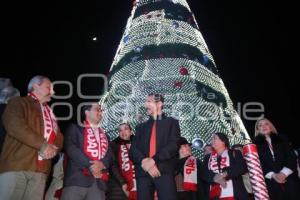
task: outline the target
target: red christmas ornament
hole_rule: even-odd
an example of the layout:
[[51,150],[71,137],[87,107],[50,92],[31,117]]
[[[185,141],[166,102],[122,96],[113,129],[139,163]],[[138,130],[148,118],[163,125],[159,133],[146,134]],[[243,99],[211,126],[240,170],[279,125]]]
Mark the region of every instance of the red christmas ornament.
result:
[[183,84],[181,81],[175,80],[177,81],[174,81],[173,87],[175,88],[178,87],[176,88],[181,88]]
[[185,67],[181,67],[179,71],[181,75],[188,75],[188,69]]

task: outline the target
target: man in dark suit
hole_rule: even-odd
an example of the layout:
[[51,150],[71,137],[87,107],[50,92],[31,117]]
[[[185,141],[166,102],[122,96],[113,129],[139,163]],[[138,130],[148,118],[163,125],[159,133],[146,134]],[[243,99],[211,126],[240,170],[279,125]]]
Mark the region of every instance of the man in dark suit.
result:
[[135,165],[136,172],[138,199],[141,200],[153,200],[155,191],[157,191],[158,197],[159,199],[168,200],[176,199],[176,187],[174,177],[174,167],[179,146],[180,131],[179,122],[174,118],[165,116],[162,110],[164,103],[164,99],[162,95],[158,94],[149,94],[146,99],[145,106],[147,113],[150,117],[147,121],[137,126],[135,136],[134,136],[130,150],[130,157]]
[[102,118],[102,108],[96,103],[83,106],[82,112],[85,118],[84,125],[83,127],[78,125],[72,124],[65,133],[65,149],[69,159],[67,165],[64,181],[64,187],[61,200],[90,200],[94,199],[105,200],[105,190],[107,189],[108,173],[108,169],[111,165],[113,161],[113,156],[108,137],[100,127],[99,124]]

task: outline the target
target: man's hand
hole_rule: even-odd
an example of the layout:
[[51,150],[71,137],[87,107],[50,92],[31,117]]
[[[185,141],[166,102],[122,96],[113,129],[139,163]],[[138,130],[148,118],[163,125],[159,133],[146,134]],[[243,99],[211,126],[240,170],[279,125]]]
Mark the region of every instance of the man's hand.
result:
[[98,171],[99,172],[94,171],[96,172],[92,172],[93,177],[97,179],[101,179],[102,177],[102,172]]
[[91,171],[93,176],[95,177],[93,178],[100,179],[102,177],[102,173],[101,171],[105,168],[104,164],[100,161],[96,160],[97,161],[90,161],[91,165],[90,167],[90,171]]
[[58,149],[59,148],[52,144],[46,144],[46,147],[45,148],[41,150],[41,155],[43,158],[44,159],[52,159],[57,153]]
[[122,189],[126,196],[129,197],[128,185],[127,184],[123,184],[122,187]]
[[282,184],[286,182],[286,175],[280,172],[281,173],[274,173],[272,177],[276,182]]
[[101,172],[104,168],[105,170],[105,167],[103,163],[104,162],[98,161],[100,160],[96,160],[94,161],[90,161],[91,165],[90,168],[93,173],[95,172],[96,173]]
[[155,161],[151,158],[146,158],[142,160],[142,165],[141,165],[144,170],[144,171],[148,172],[150,169],[151,168],[155,165]]
[[149,169],[148,172],[152,178],[156,178],[161,176],[161,174],[156,165],[155,165]]
[[278,181],[279,179],[280,181],[285,183],[286,182],[286,178],[287,178],[285,174],[281,172],[277,174]]

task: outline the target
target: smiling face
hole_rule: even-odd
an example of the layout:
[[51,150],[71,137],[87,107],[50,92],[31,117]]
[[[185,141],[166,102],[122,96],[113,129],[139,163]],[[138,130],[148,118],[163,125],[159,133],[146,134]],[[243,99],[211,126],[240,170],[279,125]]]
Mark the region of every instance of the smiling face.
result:
[[36,84],[33,84],[33,91],[32,91],[37,97],[41,103],[45,103],[51,101],[51,98],[54,94],[53,86],[50,80],[45,78],[40,85]]
[[132,131],[128,124],[121,124],[118,129],[119,134],[120,138],[124,140],[129,141],[132,134]]
[[259,133],[259,134],[264,135],[270,135],[272,132],[272,126],[268,120],[262,119],[264,120],[260,120],[257,124],[257,129]]

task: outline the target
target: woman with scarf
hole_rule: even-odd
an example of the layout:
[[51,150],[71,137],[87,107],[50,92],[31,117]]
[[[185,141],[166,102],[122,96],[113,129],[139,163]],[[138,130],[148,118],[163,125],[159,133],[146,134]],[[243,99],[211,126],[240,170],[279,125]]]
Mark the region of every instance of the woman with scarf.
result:
[[264,118],[257,121],[255,127],[255,136],[254,142],[257,146],[258,152],[269,194],[271,200],[293,200],[299,199],[299,186],[297,174],[297,165],[296,156],[292,149],[290,144],[287,139],[278,133],[272,122],[265,118]]
[[246,190],[243,183],[242,175],[247,172],[247,168],[246,163],[240,151],[233,150],[229,149],[229,141],[227,137],[224,133],[215,133],[212,138],[212,142],[213,152],[205,157],[204,162],[204,179],[210,183],[210,188],[209,199],[214,200],[246,200],[248,199]]
[[132,129],[130,125],[126,123],[121,123],[118,128],[119,135],[116,139],[112,141],[112,148],[114,153],[115,159],[114,163],[110,171],[111,177],[109,184],[109,190],[107,196],[109,200],[135,200],[137,199],[135,175],[134,167],[133,163],[129,159],[129,151],[133,134]]

